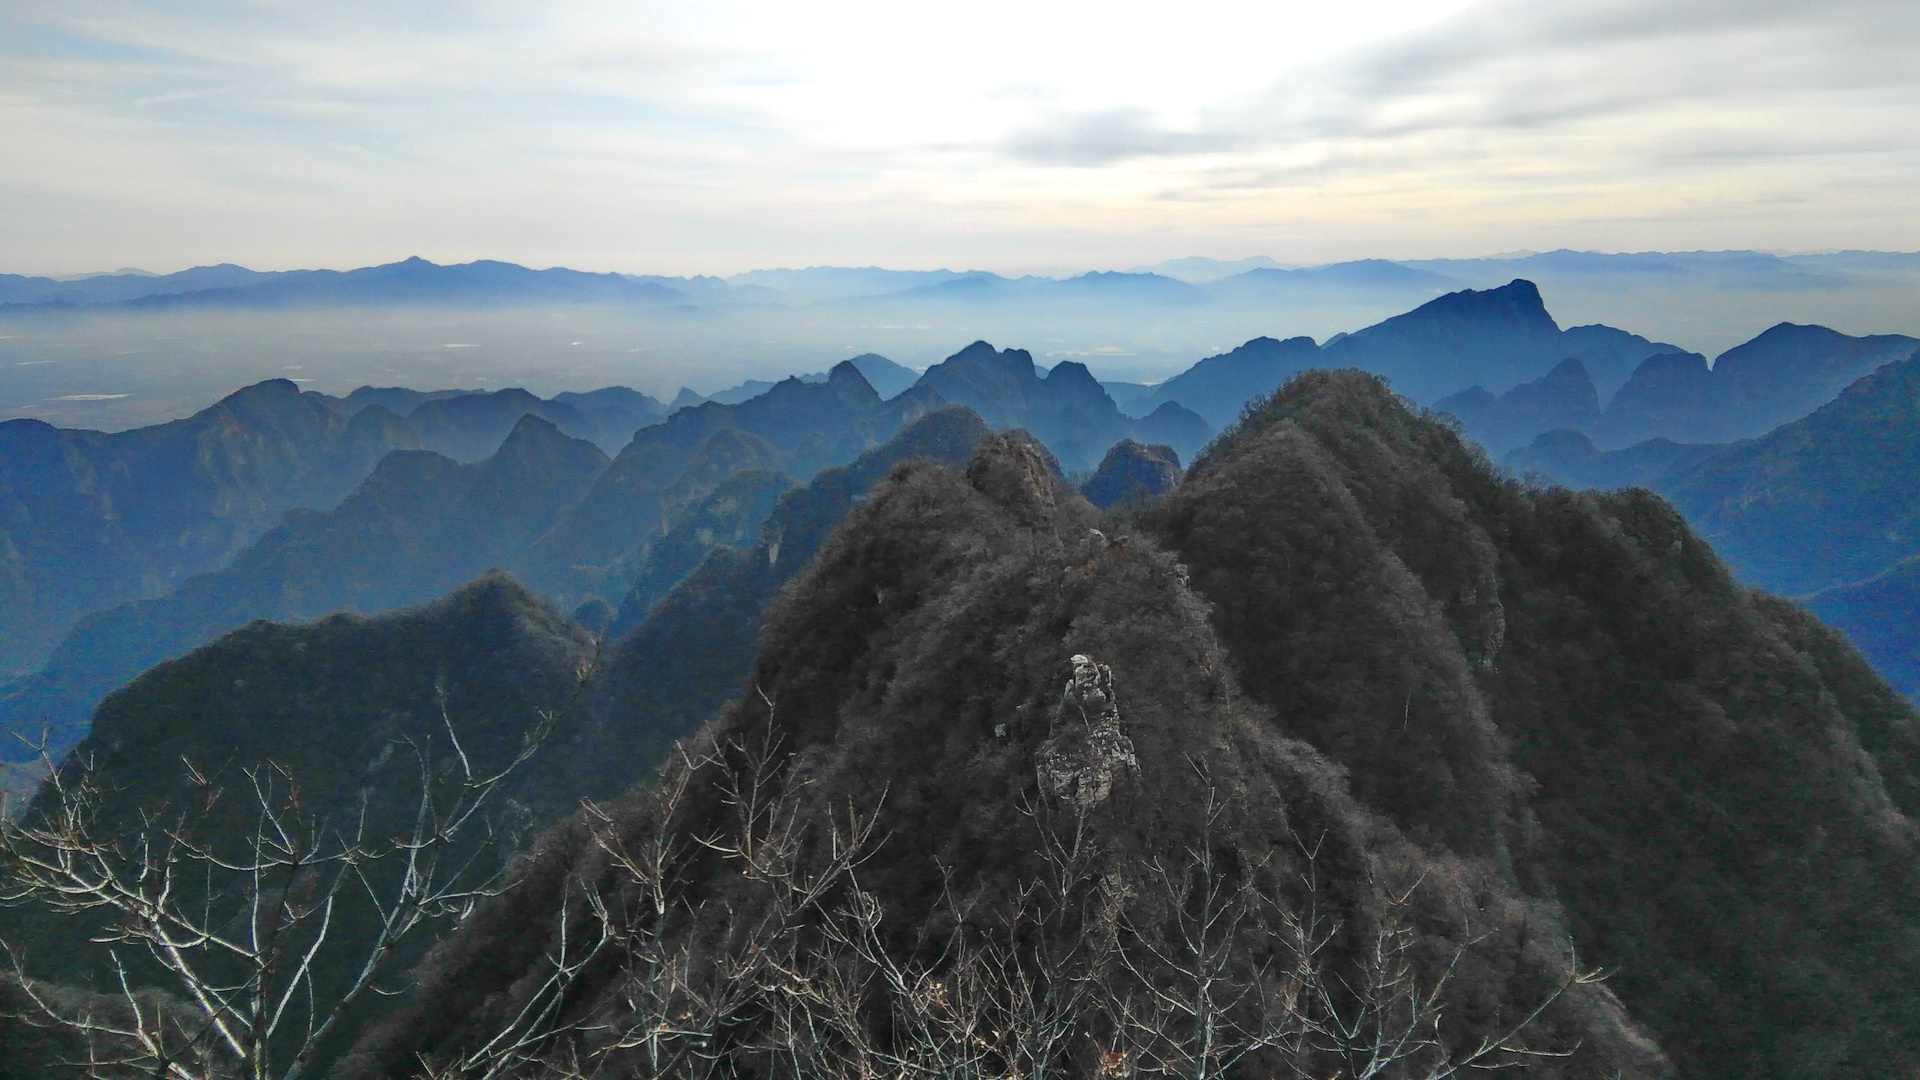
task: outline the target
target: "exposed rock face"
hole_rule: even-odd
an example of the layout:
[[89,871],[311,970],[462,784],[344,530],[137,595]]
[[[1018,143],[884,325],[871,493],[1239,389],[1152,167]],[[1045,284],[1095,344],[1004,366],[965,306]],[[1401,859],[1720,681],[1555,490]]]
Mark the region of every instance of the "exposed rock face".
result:
[[1088,811],[1107,799],[1120,775],[1139,771],[1133,743],[1123,729],[1111,670],[1082,653],[1070,657],[1072,674],[1053,719],[1051,737],[1038,754],[1037,765],[1042,784],[1055,797]]
[[1170,446],[1162,445],[1143,445],[1128,439],[1120,442],[1108,451],[1094,475],[1082,488],[1083,495],[1094,505],[1103,509],[1122,504],[1143,504],[1176,488],[1182,475],[1180,459]]

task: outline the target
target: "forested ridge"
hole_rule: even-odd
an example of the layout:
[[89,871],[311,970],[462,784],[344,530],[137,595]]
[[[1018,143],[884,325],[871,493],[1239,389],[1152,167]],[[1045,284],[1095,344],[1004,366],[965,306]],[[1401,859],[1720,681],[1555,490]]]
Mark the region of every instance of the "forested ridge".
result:
[[[647,545],[562,491],[627,597],[578,612],[605,640],[498,573],[413,613],[285,627],[257,622],[145,675],[103,704],[91,735],[27,816],[29,826],[60,819],[62,783],[96,776],[98,825],[123,841],[265,761],[299,787],[298,813],[401,823],[412,775],[431,790],[487,792],[484,838],[446,842],[510,876],[451,905],[380,982],[398,1001],[355,1009],[291,1075],[414,1076],[1438,1076],[1495,1066],[1559,1077],[1806,1077],[1901,1074],[1920,1066],[1920,760],[1920,720],[1847,641],[1796,604],[1744,586],[1672,506],[1648,490],[1575,491],[1503,474],[1459,429],[1360,371],[1307,371],[1253,404],[1183,472],[1172,448],[1121,442],[1080,489],[1039,441],[928,397],[874,406],[872,390],[839,369],[816,393],[878,420],[830,447],[787,386],[756,435],[688,409],[654,437],[682,465],[678,487],[642,466],[643,439],[612,468],[582,443],[578,487],[645,485]],[[32,944],[28,975],[73,984],[52,996],[113,991],[114,973],[87,944],[111,913],[70,920],[11,909],[0,937]],[[893,436],[796,487],[776,465],[847,453]],[[162,1043],[184,1038],[196,1005],[172,1002]],[[495,788],[471,779],[504,759],[516,762]],[[543,445],[572,446],[535,419]]]

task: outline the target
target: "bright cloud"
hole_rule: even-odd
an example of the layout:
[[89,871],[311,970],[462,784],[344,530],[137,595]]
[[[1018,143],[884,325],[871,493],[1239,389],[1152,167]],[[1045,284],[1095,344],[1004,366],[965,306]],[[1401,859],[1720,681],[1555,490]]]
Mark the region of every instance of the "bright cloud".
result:
[[1301,260],[1476,253],[1508,247],[1920,247],[1920,147],[1920,8],[1906,0],[1505,0],[1501,2],[1034,3],[987,0],[961,7],[855,0],[804,5],[746,0],[689,5],[605,0],[290,3],[71,1],[6,8],[0,24],[0,227],[8,271],[61,272],[132,263],[160,269],[230,259],[264,267],[361,264],[418,253],[444,261],[485,256],[595,268],[685,273],[822,262],[1052,269],[1123,265],[1198,252]]

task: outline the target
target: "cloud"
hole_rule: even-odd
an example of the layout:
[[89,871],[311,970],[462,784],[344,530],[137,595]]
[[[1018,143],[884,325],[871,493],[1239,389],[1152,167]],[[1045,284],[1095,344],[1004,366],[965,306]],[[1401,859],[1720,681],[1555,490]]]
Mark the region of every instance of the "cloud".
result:
[[[1890,106],[1907,107],[1920,93],[1920,5],[1888,0],[1606,0],[1550,4],[1511,0],[1474,7],[1448,20],[1287,71],[1260,91],[1211,104],[1192,125],[1162,125],[1143,109],[1050,113],[1008,137],[1002,147],[1009,157],[1038,164],[1109,164],[1139,158],[1175,158],[1322,144],[1315,157],[1331,157],[1324,144],[1350,140],[1394,140],[1438,132],[1553,132],[1592,122],[1673,114],[1710,104],[1724,121],[1773,116],[1798,101],[1847,94],[1855,101],[1828,100],[1805,132],[1827,136],[1836,117],[1844,124]],[[1905,141],[1878,124],[1881,147]],[[1804,143],[1784,153],[1806,153]]]
[[1920,181],[1920,152],[1908,132],[1920,108],[1920,7],[1909,0],[1345,0],[1192,0],[1178,17],[1142,0],[979,0],[966,12],[872,0],[714,0],[698,5],[636,5],[627,0],[345,0],[312,6],[225,0],[69,0],[0,10],[0,223],[12,269],[42,272],[235,260],[266,267],[361,265],[421,253],[445,262],[481,257],[641,272],[734,272],[758,266],[829,262],[1020,269],[1129,265],[1199,252],[1269,252],[1297,261],[1430,251],[1605,243],[1590,222],[1683,222],[1634,234],[1639,246],[1920,246],[1920,207],[1899,193]]

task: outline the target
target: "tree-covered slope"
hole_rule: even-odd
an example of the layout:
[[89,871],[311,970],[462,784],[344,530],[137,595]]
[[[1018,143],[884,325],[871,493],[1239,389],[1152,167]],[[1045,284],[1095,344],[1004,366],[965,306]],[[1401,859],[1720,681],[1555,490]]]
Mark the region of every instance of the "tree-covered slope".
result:
[[[93,793],[81,803],[62,802],[50,783],[27,809],[26,824],[59,823],[76,804],[84,806],[92,838],[130,858],[157,840],[159,827],[208,845],[232,866],[246,863],[262,807],[251,803],[256,782],[274,794],[264,804],[300,824],[294,835],[265,838],[320,852],[343,837],[363,838],[369,888],[391,887],[403,864],[391,845],[410,838],[423,793],[444,807],[464,782],[455,762],[463,754],[477,777],[503,769],[536,737],[560,745],[577,736],[579,688],[598,648],[586,632],[505,575],[490,573],[423,607],[374,618],[339,615],[301,626],[257,621],[147,672],[101,704],[93,730],[61,767],[61,783]],[[444,874],[470,860],[469,877],[482,882],[505,866],[531,834],[593,792],[565,774],[549,748],[538,750],[483,807],[487,828],[469,828],[439,866],[415,871]],[[64,915],[34,904],[0,905],[0,935],[30,976],[103,993],[110,1014],[119,990],[108,947],[95,943],[116,925],[107,905]],[[329,939],[315,954],[315,993],[323,1003],[356,976],[374,931],[356,884],[328,917]],[[406,984],[401,974],[431,940],[457,923],[456,909],[427,913],[426,933],[408,938],[379,984],[387,992]],[[254,882],[260,890],[292,889],[291,902],[311,904],[337,868],[316,861],[309,874]],[[121,947],[133,984],[185,994],[141,949]],[[227,891],[247,879],[227,874],[205,902],[245,910],[246,896]],[[387,1008],[376,996],[346,1019],[347,1030]],[[0,1021],[0,1040],[27,1035],[19,1025]],[[176,891],[206,887],[190,873],[174,883]],[[198,901],[183,895],[173,899],[192,911]],[[349,1040],[335,1037],[329,1056]]]
[[[42,670],[0,696],[0,727],[34,739],[47,730],[56,758],[82,736],[94,703],[150,666],[199,646],[254,619],[302,620],[342,611],[375,612],[424,603],[493,566],[516,566],[563,508],[577,501],[607,465],[607,457],[591,444],[565,436],[546,421],[524,414],[511,436],[485,461],[463,466],[425,450],[390,454],[352,496],[330,511],[296,511],[225,567],[190,579],[165,596],[130,603],[86,617]],[[0,754],[17,759],[24,749],[17,743]]]
[[1665,492],[1745,581],[1788,594],[1800,594],[1867,578],[1920,549],[1920,490],[1912,482],[1920,467],[1920,356],[1888,365],[1850,385],[1841,395],[1809,416],[1715,456],[1670,485]]
[[[545,839],[511,890],[427,961],[421,991],[362,1044],[349,1075],[407,1076],[484,1051],[492,1034],[553,1004],[551,1038],[528,1048],[598,1076],[650,1074],[660,1054],[717,1057],[723,1074],[760,1077],[895,1074],[897,1060],[989,1075],[1110,1076],[1151,1065],[1214,1076],[1230,1041],[1243,1075],[1350,1075],[1377,1024],[1419,1017],[1396,1076],[1482,1052],[1481,1065],[1528,1062],[1543,1076],[1662,1076],[1665,1063],[1601,983],[1576,981],[1550,904],[1524,901],[1496,872],[1444,852],[1422,850],[1350,798],[1338,770],[1242,699],[1185,571],[1144,538],[1100,535],[1097,514],[1058,482],[1042,452],[1020,437],[995,436],[962,471],[923,465],[894,470],[769,612],[751,686],[703,729],[653,789],[579,818]],[[552,965],[612,923],[620,936],[556,985]],[[1386,1013],[1336,1027],[1372,1000]],[[832,869],[849,849],[860,857],[850,874]],[[1381,941],[1394,973],[1383,991]]]
[[343,416],[281,379],[244,388],[187,419],[115,433],[60,429],[33,419],[0,422],[0,677],[38,666],[83,613],[165,591],[187,577],[213,568],[267,530],[291,507],[330,507],[350,492],[388,451],[419,446],[417,435],[403,420],[380,408]]
[[599,751],[602,744],[644,745],[650,762],[662,761],[672,743],[696,730],[720,706],[737,695],[750,674],[764,616],[781,589],[808,565],[869,491],[894,468],[912,460],[951,464],[965,461],[989,433],[984,423],[968,410],[950,406],[925,414],[846,466],[824,470],[808,484],[782,494],[751,547],[712,547],[701,563],[664,596],[649,603],[637,590],[621,604],[622,615],[638,623],[617,622],[598,676],[588,691],[593,727],[574,755],[582,773],[603,769],[610,756]]
[[1532,489],[1501,477],[1444,425],[1415,414],[1372,377],[1336,371],[1302,376],[1256,410],[1194,466],[1184,484],[1148,514],[1146,526],[1189,567],[1241,683],[1281,732],[1307,740],[1348,771],[1355,794],[1423,844],[1500,868],[1530,894],[1562,904],[1582,958],[1614,972],[1609,984],[1689,1077],[1891,1075],[1920,1061],[1920,1009],[1904,988],[1920,980],[1920,845],[1912,817],[1920,808],[1915,714],[1835,634],[1792,605],[1745,589],[1671,507],[1643,489],[1619,494]]

